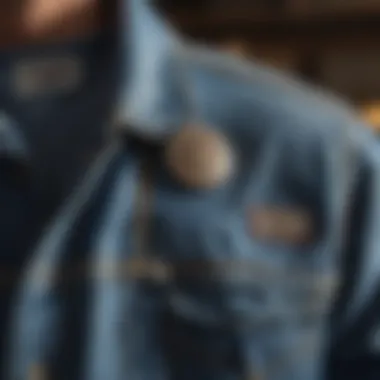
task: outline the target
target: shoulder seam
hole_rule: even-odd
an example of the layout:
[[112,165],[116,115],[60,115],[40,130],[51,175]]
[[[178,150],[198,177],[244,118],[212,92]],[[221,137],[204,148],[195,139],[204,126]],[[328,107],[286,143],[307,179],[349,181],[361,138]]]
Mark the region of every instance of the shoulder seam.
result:
[[257,62],[251,62],[246,59],[199,46],[195,44],[185,43],[186,57],[189,61],[195,64],[202,64],[220,74],[225,75],[233,79],[237,79],[250,82],[255,80],[255,66],[260,70],[260,75],[264,81],[267,81],[269,85],[278,85],[279,87],[289,86],[289,90],[293,90],[301,99],[306,96],[318,104],[322,104],[330,109],[333,109],[343,116],[348,114],[352,119],[355,115],[352,110],[350,104],[339,96],[320,86],[306,82],[299,78],[286,73],[282,74],[280,70]]

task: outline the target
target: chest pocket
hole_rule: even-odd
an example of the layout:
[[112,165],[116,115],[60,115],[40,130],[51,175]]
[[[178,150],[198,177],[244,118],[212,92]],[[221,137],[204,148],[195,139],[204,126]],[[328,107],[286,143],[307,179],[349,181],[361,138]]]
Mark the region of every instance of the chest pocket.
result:
[[157,201],[154,212],[155,218],[153,225],[154,245],[155,253],[173,268],[173,280],[168,288],[167,299],[168,310],[184,319],[211,326],[252,325],[266,324],[270,321],[299,318],[304,314],[317,315],[324,312],[324,304],[329,305],[329,299],[334,291],[336,276],[330,264],[324,259],[329,255],[322,243],[299,244],[282,241],[274,241],[256,236],[249,231],[248,221],[244,211],[236,209],[235,201],[229,208],[229,189],[215,192],[209,197],[199,197],[180,193],[167,186],[163,187],[159,186],[157,190]]
[[318,318],[325,314],[331,301],[336,284],[336,277],[329,271],[304,267],[295,263],[293,268],[291,263],[272,263],[253,258],[249,260],[201,260],[185,264],[174,270],[175,276],[174,284],[169,291],[168,304],[173,313],[184,319],[208,325],[226,327],[237,324],[241,326],[261,326],[286,321],[303,323]]
[[[287,352],[293,360],[307,361],[306,358],[318,358],[315,352],[318,343],[310,343],[310,347],[305,348],[302,343],[307,335],[319,335],[318,325],[324,318],[334,291],[335,272],[323,259],[327,255],[321,244],[306,245],[261,238],[250,233],[245,215],[236,196],[231,198],[229,189],[217,191],[208,198],[173,190],[172,186],[158,187],[154,216],[153,230],[155,251],[172,269],[172,278],[166,289],[165,318],[167,325],[165,331],[170,357],[174,358],[173,363],[183,363],[187,370],[215,375],[203,377],[209,379],[223,378],[215,376],[221,372],[250,373],[252,364],[260,373],[260,368],[265,372],[271,368],[282,373],[285,367],[297,367],[297,363],[291,364]],[[291,234],[284,230],[283,234],[295,236],[299,233],[292,229]]]
[[327,254],[316,248],[268,242],[250,236],[242,220],[226,220],[208,221],[202,226],[200,222],[188,237],[189,227],[184,230],[172,225],[171,235],[162,230],[161,237],[171,249],[172,253],[165,256],[173,267],[173,281],[168,292],[168,308],[178,317],[208,326],[230,327],[234,325],[245,326],[262,326],[288,320],[294,322],[299,319],[308,320],[324,314],[334,293],[336,274],[318,258]]
[[318,338],[310,342],[306,337],[310,335],[318,337],[320,324],[330,304],[330,299],[333,292],[334,276],[306,261],[304,262],[299,258],[311,253],[292,247],[268,245],[250,240],[250,252],[226,258],[199,259],[179,265],[172,285],[168,290],[166,319],[168,320],[168,338],[169,357],[176,358],[175,363],[181,362],[187,369],[198,370],[202,373],[209,371],[215,374],[232,372],[237,373],[255,371],[266,373],[283,373],[297,363],[290,362],[296,358],[304,362],[317,357]]

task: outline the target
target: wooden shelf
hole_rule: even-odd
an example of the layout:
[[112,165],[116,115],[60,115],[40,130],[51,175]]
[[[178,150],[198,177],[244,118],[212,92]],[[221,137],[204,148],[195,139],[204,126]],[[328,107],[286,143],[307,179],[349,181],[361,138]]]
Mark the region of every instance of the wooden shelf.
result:
[[233,33],[242,33],[246,35],[250,33],[261,34],[276,33],[281,34],[285,30],[291,29],[302,33],[316,30],[323,31],[324,29],[345,30],[354,28],[358,29],[362,28],[380,31],[380,1],[376,7],[350,7],[342,10],[335,7],[314,9],[309,7],[303,8],[299,5],[294,5],[278,10],[268,10],[267,8],[248,5],[243,6],[236,2],[232,5],[225,5],[218,8],[186,9],[178,9],[170,13],[171,18],[178,27],[191,36],[198,37],[218,38]]
[[363,109],[363,116],[380,130],[380,104],[376,102],[376,107],[370,102],[374,99],[380,99],[380,80],[376,81],[379,56],[371,57],[377,53],[380,43],[380,0],[289,0],[279,1],[277,8],[272,4],[271,8],[255,5],[256,0],[241,2],[223,1],[217,6],[207,5],[205,0],[200,6],[180,9],[177,2],[171,10],[171,18],[180,30],[190,37],[200,41],[221,46],[237,54],[242,54],[292,72],[342,95],[355,103],[364,101],[367,105]]

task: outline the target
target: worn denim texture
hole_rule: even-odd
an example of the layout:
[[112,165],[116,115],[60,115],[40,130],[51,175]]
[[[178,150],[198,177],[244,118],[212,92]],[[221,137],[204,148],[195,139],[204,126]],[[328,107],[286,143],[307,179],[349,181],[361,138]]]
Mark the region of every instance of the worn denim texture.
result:
[[[4,380],[24,380],[35,367],[57,380],[194,380],[233,380],[250,379],[291,380],[358,379],[372,380],[380,376],[376,355],[370,352],[370,339],[377,315],[376,306],[379,271],[380,173],[378,143],[348,108],[332,97],[264,67],[208,50],[190,46],[175,35],[140,1],[130,1],[128,14],[129,23],[122,31],[122,90],[118,101],[113,139],[92,164],[88,174],[73,190],[31,249],[20,249],[23,266],[22,275],[11,300],[9,287],[2,291],[1,326],[4,343]],[[239,160],[232,180],[224,186],[208,191],[190,191],[173,180],[162,159],[166,139],[180,127],[194,121],[204,123],[227,136]],[[251,206],[306,210],[315,223],[313,239],[304,245],[263,241],[248,231],[248,211]],[[19,220],[38,220],[38,209],[27,213],[28,193],[21,184],[19,193],[9,190],[11,178],[5,177],[0,184],[2,211],[1,257],[5,269],[13,259],[13,244],[23,236],[14,232]],[[75,114],[84,116],[75,127],[99,125],[95,119],[103,120],[96,107],[83,108],[82,95],[78,94]],[[90,95],[99,97],[105,81]],[[30,146],[35,146],[22,127],[13,125],[25,134]],[[149,182],[142,187],[143,179],[148,176]]]

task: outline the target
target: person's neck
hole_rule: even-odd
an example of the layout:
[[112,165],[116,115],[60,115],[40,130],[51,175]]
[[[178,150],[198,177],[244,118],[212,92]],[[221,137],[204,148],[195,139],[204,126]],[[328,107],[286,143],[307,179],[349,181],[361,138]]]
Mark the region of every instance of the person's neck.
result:
[[110,26],[110,18],[101,6],[101,2],[97,0],[35,0],[23,3],[26,5],[17,5],[17,0],[11,0],[8,2],[0,2],[0,49],[4,48],[22,46],[34,44],[40,44],[60,42],[89,36],[98,32],[102,29]]

